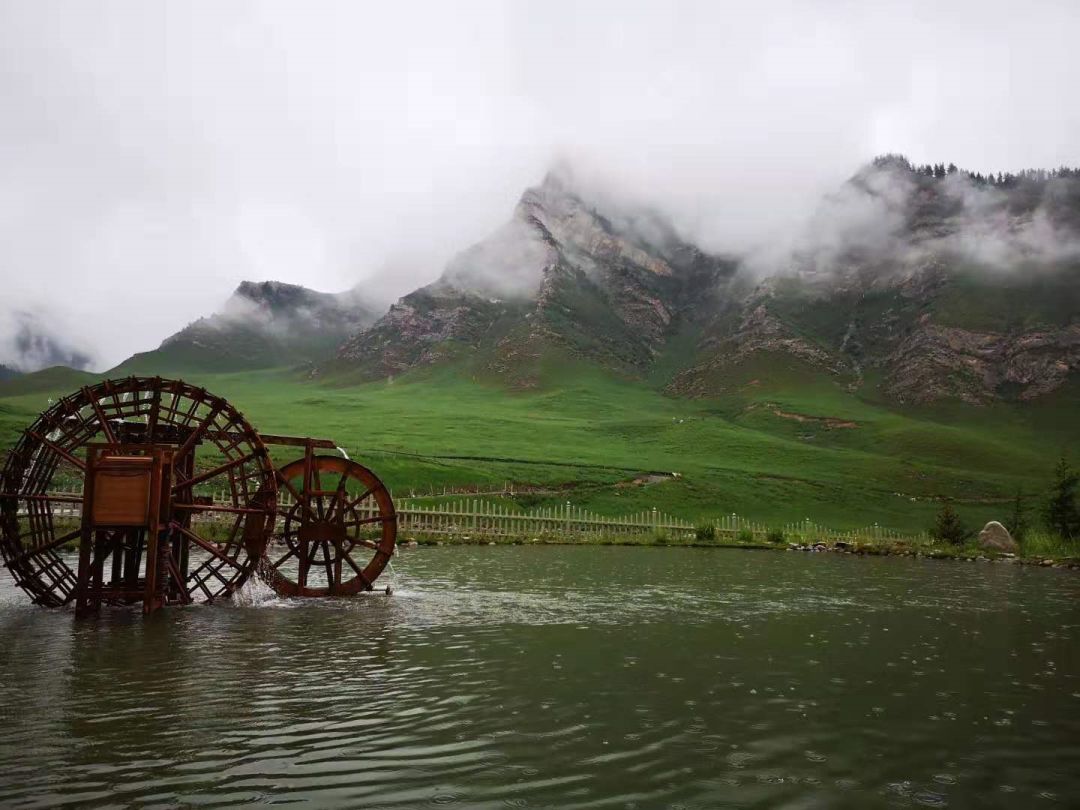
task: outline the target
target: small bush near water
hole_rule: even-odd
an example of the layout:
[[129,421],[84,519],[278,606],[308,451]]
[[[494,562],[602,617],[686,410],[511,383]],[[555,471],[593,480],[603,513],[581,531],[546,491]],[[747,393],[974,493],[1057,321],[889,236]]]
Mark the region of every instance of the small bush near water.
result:
[[958,547],[963,546],[973,534],[962,522],[952,505],[951,501],[945,501],[937,516],[935,524],[930,533],[934,539]]
[[754,542],[754,536],[752,530],[745,528],[739,531],[737,535],[737,539],[739,543],[750,544]]
[[695,536],[698,541],[707,542],[715,542],[717,538],[715,525],[709,524],[704,524],[696,527],[695,532]]
[[779,529],[770,529],[766,535],[766,541],[772,544],[781,544],[785,542],[785,535],[783,531]]

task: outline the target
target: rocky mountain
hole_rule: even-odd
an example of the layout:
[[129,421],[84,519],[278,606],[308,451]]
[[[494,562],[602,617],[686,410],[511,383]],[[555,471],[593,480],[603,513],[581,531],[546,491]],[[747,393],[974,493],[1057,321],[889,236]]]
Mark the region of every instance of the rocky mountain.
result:
[[978,405],[1001,399],[1029,400],[1059,389],[1080,367],[1080,174],[1068,169],[986,177],[945,165],[915,167],[899,156],[884,156],[857,173],[823,203],[806,230],[781,251],[739,258],[710,255],[684,239],[655,212],[601,207],[585,199],[564,176],[553,174],[523,195],[509,224],[454,259],[439,280],[402,298],[383,318],[345,343],[325,372],[347,372],[359,379],[382,379],[416,369],[454,362],[517,387],[536,385],[544,368],[570,356],[663,385],[672,395],[715,396],[739,390],[740,386],[794,373],[815,375],[852,390],[906,405],[953,398]]
[[333,294],[319,292],[297,285],[269,281],[241,283],[219,312],[196,321],[165,340],[157,350],[134,355],[113,371],[127,373],[156,373],[198,371],[227,371],[311,364],[330,356],[347,337],[375,321],[376,309],[357,291]]
[[686,395],[711,395],[729,391],[759,371],[765,357],[779,357],[823,373],[854,390],[868,389],[902,405],[954,399],[978,405],[1002,399],[1030,400],[1060,388],[1080,366],[1080,178],[1075,171],[1039,172],[989,179],[945,166],[916,168],[900,157],[888,156],[865,168],[822,206],[807,235],[788,256],[788,265],[758,285],[743,301],[735,317],[713,321],[702,337],[694,363],[671,382],[670,391]]
[[623,372],[644,375],[663,353],[671,337],[709,317],[720,306],[737,268],[731,258],[709,255],[681,238],[663,218],[648,210],[601,211],[581,197],[561,175],[552,172],[539,187],[526,190],[507,225],[452,260],[439,280],[400,299],[379,322],[342,345],[332,371],[348,370],[361,379],[379,379],[454,359],[466,359],[476,373],[495,375],[521,388],[536,385],[546,359],[571,355]]

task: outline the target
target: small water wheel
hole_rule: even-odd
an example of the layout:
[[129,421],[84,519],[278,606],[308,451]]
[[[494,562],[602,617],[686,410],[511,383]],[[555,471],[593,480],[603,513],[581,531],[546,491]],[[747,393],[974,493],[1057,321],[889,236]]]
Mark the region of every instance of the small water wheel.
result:
[[310,446],[305,456],[281,468],[277,479],[283,500],[279,505],[279,525],[263,566],[263,575],[276,592],[284,596],[334,596],[369,591],[393,554],[396,540],[396,516],[390,493],[373,472],[358,463],[336,456],[314,456]]
[[[215,600],[233,594],[253,572],[262,557],[276,517],[276,475],[262,439],[240,413],[225,400],[181,381],[135,377],[90,385],[54,404],[27,429],[9,456],[0,479],[0,551],[16,582],[37,604],[56,607],[76,601],[76,613],[93,612],[100,604],[142,604],[147,613],[163,605]],[[65,545],[79,541],[79,563],[76,571],[61,552]]]

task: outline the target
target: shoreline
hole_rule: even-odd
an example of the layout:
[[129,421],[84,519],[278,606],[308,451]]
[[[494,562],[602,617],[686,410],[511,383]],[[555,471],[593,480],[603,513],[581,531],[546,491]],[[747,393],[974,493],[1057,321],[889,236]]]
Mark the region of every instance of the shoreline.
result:
[[527,538],[521,537],[496,537],[444,536],[414,536],[397,542],[397,548],[457,546],[526,546],[531,545],[719,549],[780,552],[823,553],[862,557],[903,557],[944,561],[996,563],[1045,568],[1080,570],[1080,558],[1052,558],[1039,555],[1026,556],[992,551],[973,547],[951,548],[902,548],[854,544],[828,545],[823,543],[811,544],[785,543],[781,544],[686,540],[679,541],[615,537],[580,541],[554,537]]

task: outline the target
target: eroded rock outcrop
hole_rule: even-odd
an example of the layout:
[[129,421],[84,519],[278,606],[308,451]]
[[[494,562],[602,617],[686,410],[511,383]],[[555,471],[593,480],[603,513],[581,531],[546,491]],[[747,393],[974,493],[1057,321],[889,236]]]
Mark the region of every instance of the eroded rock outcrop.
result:
[[922,403],[952,397],[973,404],[983,404],[1006,396],[1029,400],[1053,391],[1063,384],[1071,372],[1080,369],[1080,324],[1058,329],[1033,330],[1016,334],[981,332],[938,326],[926,317],[886,361],[888,373],[883,389],[900,403]]

